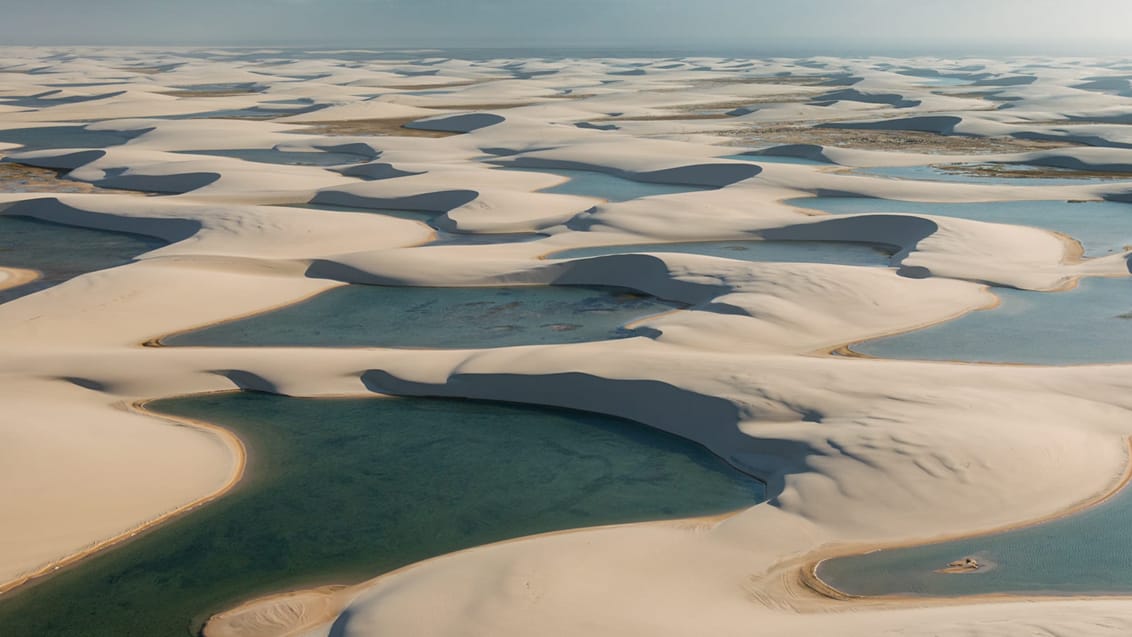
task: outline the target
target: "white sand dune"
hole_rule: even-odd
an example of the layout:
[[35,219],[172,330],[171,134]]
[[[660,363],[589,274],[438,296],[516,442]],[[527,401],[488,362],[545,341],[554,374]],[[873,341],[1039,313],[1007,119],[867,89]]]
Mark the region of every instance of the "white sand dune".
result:
[[[302,591],[243,606],[214,620],[209,635],[740,635],[1109,636],[1132,632],[1132,602],[1122,599],[832,602],[802,584],[801,567],[834,552],[990,530],[1058,514],[1114,487],[1128,464],[1126,439],[1132,434],[1132,364],[1043,367],[851,359],[826,354],[851,342],[931,325],[997,303],[992,285],[1044,291],[1065,289],[1082,276],[1132,276],[1128,253],[1083,260],[1077,242],[1044,229],[917,214],[826,215],[784,202],[828,194],[921,202],[1128,201],[1132,178],[1045,185],[901,180],[845,171],[849,168],[992,162],[1114,173],[1132,172],[1132,137],[1122,124],[1132,111],[1124,85],[1083,79],[1110,75],[1103,60],[652,59],[378,60],[346,65],[328,52],[268,65],[187,51],[88,49],[54,60],[46,49],[10,48],[0,70],[0,147],[6,160],[67,171],[66,177],[106,187],[92,194],[0,192],[0,213],[156,237],[171,243],[120,267],[97,271],[0,305],[0,511],[0,588],[14,585],[224,492],[243,467],[239,442],[212,428],[176,426],[128,406],[157,397],[240,388],[303,396],[457,396],[573,407],[623,416],[701,443],[730,463],[765,480],[772,500],[728,517],[598,528],[520,539],[435,558],[354,587]],[[358,283],[409,286],[590,285],[625,287],[689,306],[635,322],[649,336],[602,342],[476,350],[350,348],[142,347],[161,336],[287,305],[339,286]],[[718,239],[875,242],[896,248],[890,267],[758,262],[662,251],[569,259],[543,258],[569,248]],[[544,192],[567,179],[557,169],[585,169],[647,183],[692,185],[707,189],[619,201]],[[389,209],[435,212],[434,227],[457,233],[539,232],[537,240],[483,245],[427,245],[437,232],[421,222],[380,214]],[[347,152],[358,159],[348,166],[272,165],[202,151]],[[391,120],[453,136],[324,134],[310,123]],[[282,108],[313,110],[269,120],[176,118],[197,112]],[[122,145],[86,147],[83,136],[61,126],[122,133]],[[0,289],[32,276],[0,258]],[[815,160],[813,165],[773,161],[782,156]],[[312,202],[356,211],[297,207]]]

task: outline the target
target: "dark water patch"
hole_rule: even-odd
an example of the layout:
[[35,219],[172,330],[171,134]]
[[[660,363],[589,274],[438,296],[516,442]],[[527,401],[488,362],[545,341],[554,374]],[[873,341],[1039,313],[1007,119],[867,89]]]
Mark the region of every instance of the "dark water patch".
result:
[[0,597],[0,621],[5,637],[120,637],[124,635],[167,637],[195,635],[208,616],[252,597],[295,587],[360,581],[411,563],[464,548],[536,533],[596,525],[714,514],[749,506],[764,498],[762,485],[727,466],[700,446],[632,422],[587,413],[457,400],[425,399],[303,399],[242,393],[171,399],[149,405],[158,412],[221,424],[238,435],[250,449],[247,475],[235,491],[216,502],[34,585]]
[[42,273],[41,278],[24,285],[0,291],[0,304],[62,283],[76,276],[90,272],[128,263],[141,254],[165,245],[164,241],[140,235],[91,229],[59,224],[26,217],[0,214],[0,266],[36,270]]
[[32,150],[66,148],[104,148],[123,144],[146,131],[105,131],[91,130],[83,126],[51,126],[24,128],[13,128],[0,130],[0,142],[23,145],[22,150]]
[[61,90],[55,89],[49,91],[25,97],[5,98],[0,98],[0,105],[12,106],[20,108],[41,109],[64,105],[95,101],[121,95],[126,91],[118,91],[93,95],[80,95],[64,97],[59,96]]

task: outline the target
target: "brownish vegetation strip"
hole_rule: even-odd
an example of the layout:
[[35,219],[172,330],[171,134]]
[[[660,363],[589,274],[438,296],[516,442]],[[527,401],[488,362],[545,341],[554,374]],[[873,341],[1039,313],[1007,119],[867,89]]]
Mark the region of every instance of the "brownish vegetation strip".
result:
[[451,88],[467,86],[493,81],[488,79],[475,80],[446,83],[428,84],[416,84],[388,86],[389,89],[404,90],[425,90]]
[[1126,172],[1090,170],[1079,170],[1026,165],[1007,164],[967,165],[944,164],[932,166],[941,171],[956,174],[984,177],[1014,178],[1022,180],[1036,178],[1095,179],[1099,178],[1110,179],[1127,179],[1132,180],[1132,173]]
[[453,136],[461,133],[404,128],[406,124],[422,119],[421,117],[410,117],[406,118],[366,119],[303,123],[309,125],[308,129],[303,132],[332,136],[365,136],[369,135],[384,136],[405,136],[435,138]]
[[60,173],[54,170],[29,166],[11,162],[0,162],[0,192],[6,192],[85,193],[98,192],[99,188],[89,183],[61,178]]
[[939,134],[926,132],[827,128],[816,128],[809,126],[770,124],[741,131],[733,131],[726,134],[753,141],[776,144],[813,144],[848,148],[936,153],[969,154],[1017,152],[1076,146],[1072,143],[1055,141],[1023,140],[1007,137],[981,137]]

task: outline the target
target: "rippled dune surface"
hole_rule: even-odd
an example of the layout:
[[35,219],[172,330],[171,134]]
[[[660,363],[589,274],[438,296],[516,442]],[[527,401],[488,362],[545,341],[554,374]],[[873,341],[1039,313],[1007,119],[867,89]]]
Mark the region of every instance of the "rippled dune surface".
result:
[[1125,337],[1132,324],[1132,102],[1129,60],[1076,58],[930,59],[561,57],[528,51],[505,57],[470,52],[6,48],[0,68],[0,629],[4,637],[40,635],[376,636],[643,635],[784,635],[1111,636],[1132,634],[1132,605],[1105,555],[1119,555],[1132,422],[1132,362]]

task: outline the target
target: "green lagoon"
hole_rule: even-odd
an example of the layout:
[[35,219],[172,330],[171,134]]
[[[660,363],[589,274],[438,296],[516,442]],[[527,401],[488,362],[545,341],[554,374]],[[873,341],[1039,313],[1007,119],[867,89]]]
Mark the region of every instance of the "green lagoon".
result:
[[449,399],[301,399],[251,393],[227,393],[163,400],[148,405],[156,412],[217,423],[239,435],[250,451],[246,477],[230,495],[44,580],[0,597],[0,626],[4,637],[178,637],[196,635],[209,616],[249,598],[298,587],[361,581],[414,562],[465,548],[537,533],[597,525],[715,514],[751,506],[764,498],[763,486],[695,444],[636,423],[589,413]]

